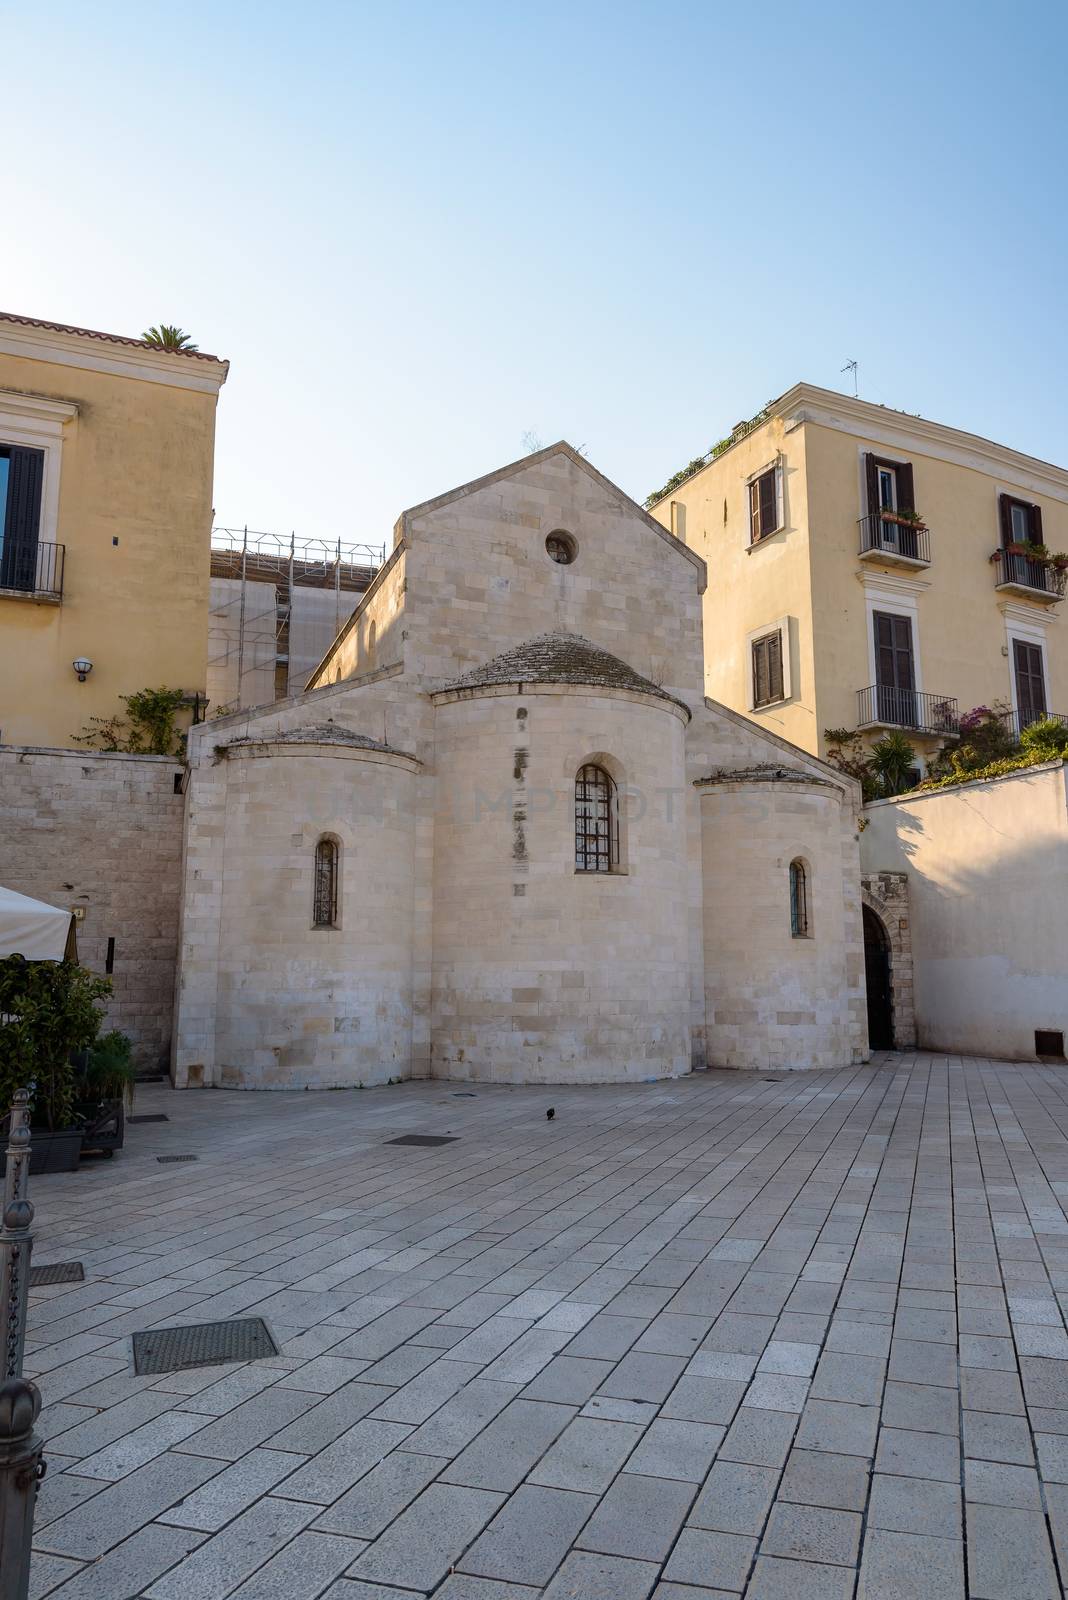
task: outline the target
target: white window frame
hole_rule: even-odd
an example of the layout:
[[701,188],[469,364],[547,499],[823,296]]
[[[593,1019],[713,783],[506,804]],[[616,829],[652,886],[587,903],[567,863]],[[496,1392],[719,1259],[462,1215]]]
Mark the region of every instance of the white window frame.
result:
[[64,427],[77,415],[78,409],[74,403],[46,399],[0,390],[0,445],[35,449],[44,452],[44,463],[41,508],[38,529],[38,542],[53,544],[58,542],[60,486]]
[[875,580],[869,573],[860,573],[861,579],[864,584],[867,643],[869,666],[868,687],[877,684],[874,614],[880,612],[909,617],[911,626],[914,682],[914,691],[921,695],[924,691],[918,605],[918,595],[930,587],[930,583],[879,574]]
[[[758,548],[769,539],[785,529],[784,478],[784,458],[781,450],[775,456],[749,475],[745,481],[745,532],[746,546],[749,550]],[[775,473],[776,526],[757,540],[752,539],[751,486],[772,469]]]
[[1019,710],[1015,665],[1014,640],[1037,646],[1040,651],[1042,667],[1044,692],[1047,710],[1052,711],[1046,624],[1027,609],[1007,605],[1002,608],[1005,618],[1007,663],[1009,680],[1011,708],[1018,722]]
[[[759,715],[784,704],[793,697],[791,658],[791,637],[790,618],[787,614],[746,634],[745,651],[746,693],[747,709],[751,714]],[[782,664],[783,692],[781,697],[757,706],[755,700],[755,682],[753,666],[753,643],[776,632],[780,634],[780,649]]]

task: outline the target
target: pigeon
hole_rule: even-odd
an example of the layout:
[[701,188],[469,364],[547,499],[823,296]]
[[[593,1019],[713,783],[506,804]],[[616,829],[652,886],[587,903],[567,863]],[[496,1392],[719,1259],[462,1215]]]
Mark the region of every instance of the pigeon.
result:
[[555,1116],[555,1108],[551,1107],[546,1111],[546,1116],[547,1120],[553,1120]]

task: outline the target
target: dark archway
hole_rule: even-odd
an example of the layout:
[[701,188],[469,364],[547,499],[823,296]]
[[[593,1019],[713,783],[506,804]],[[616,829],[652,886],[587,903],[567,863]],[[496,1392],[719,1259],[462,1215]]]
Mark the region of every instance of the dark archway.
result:
[[863,917],[869,1044],[872,1050],[894,1049],[893,1008],[891,981],[891,959],[890,942],[884,925],[875,912],[865,905],[863,909]]

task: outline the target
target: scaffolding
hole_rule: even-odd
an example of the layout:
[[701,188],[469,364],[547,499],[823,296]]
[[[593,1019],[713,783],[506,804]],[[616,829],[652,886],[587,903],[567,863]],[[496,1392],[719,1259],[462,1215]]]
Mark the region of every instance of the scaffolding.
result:
[[[215,592],[209,611],[212,618],[208,668],[212,710],[217,713],[282,697],[294,690],[290,669],[290,648],[295,594],[299,589],[332,592],[334,607],[318,607],[323,652],[337,633],[385,560],[385,547],[364,542],[301,538],[241,527],[214,527],[211,534],[211,578],[229,580],[225,597]],[[273,602],[265,610],[264,584],[273,589]],[[222,684],[233,693],[218,693]]]

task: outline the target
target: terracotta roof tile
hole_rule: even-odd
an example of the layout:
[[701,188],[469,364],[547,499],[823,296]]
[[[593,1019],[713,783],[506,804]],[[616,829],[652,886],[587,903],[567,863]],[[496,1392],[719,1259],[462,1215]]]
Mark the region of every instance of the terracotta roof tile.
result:
[[[0,312],[0,322],[76,335],[87,338],[147,350],[157,350],[162,347],[153,345],[143,339],[117,335],[20,315]],[[181,350],[166,352],[194,359],[228,365],[222,358],[202,351]]]

